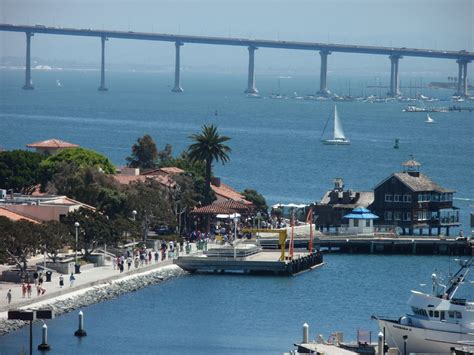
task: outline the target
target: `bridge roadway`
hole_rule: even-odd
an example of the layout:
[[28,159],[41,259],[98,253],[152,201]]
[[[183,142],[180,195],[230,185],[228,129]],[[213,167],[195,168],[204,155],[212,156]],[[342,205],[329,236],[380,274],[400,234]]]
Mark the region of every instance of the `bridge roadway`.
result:
[[[322,61],[321,72],[321,82],[320,93],[325,94],[329,92],[326,87],[327,55],[334,52],[381,55],[388,55],[392,63],[391,72],[391,85],[389,94],[399,95],[398,82],[398,60],[403,57],[417,57],[456,60],[459,66],[458,94],[461,90],[461,81],[467,81],[467,64],[474,59],[474,52],[468,52],[464,50],[454,51],[428,49],[385,47],[379,46],[349,45],[325,43],[251,39],[167,34],[142,32],[89,29],[80,29],[57,27],[50,27],[43,25],[28,26],[24,25],[0,24],[0,31],[17,32],[27,33],[27,47],[29,38],[34,34],[48,34],[74,36],[97,37],[102,38],[102,43],[106,40],[111,38],[156,41],[174,42],[176,46],[176,65],[179,66],[179,47],[185,43],[216,45],[241,46],[249,48],[249,85],[246,92],[252,93],[256,92],[254,73],[254,51],[259,48],[267,48],[320,51]],[[174,91],[183,91],[177,82]],[[177,67],[175,77],[179,82],[179,67]],[[102,50],[102,59],[104,59],[104,50]],[[104,89],[102,80],[100,89]],[[462,72],[464,68],[464,76]]]

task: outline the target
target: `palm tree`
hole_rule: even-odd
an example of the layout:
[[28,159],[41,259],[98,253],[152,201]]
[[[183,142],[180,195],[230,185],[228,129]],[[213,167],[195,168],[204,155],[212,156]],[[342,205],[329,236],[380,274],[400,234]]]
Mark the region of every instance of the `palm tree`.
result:
[[210,126],[204,125],[200,134],[193,134],[188,137],[195,142],[188,147],[189,158],[193,161],[202,161],[206,163],[205,178],[206,185],[205,190],[205,205],[210,204],[211,177],[212,175],[212,165],[213,161],[220,161],[224,164],[229,161],[228,153],[231,153],[231,148],[223,143],[231,139],[230,137],[218,135],[217,127],[211,124]]

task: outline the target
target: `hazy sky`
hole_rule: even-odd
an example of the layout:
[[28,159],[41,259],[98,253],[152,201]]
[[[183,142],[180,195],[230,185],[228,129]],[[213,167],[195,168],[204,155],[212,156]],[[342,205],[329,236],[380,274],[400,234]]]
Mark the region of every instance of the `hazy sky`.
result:
[[[474,51],[474,0],[249,0],[148,0],[144,1],[116,0],[0,0],[0,22],[15,24],[42,24],[50,26],[123,30],[262,39],[273,39],[392,46]],[[48,35],[35,35],[32,44],[32,56],[46,60],[56,59],[96,64],[100,59],[100,40],[96,38],[67,37]],[[107,63],[174,65],[174,47],[172,43],[137,41],[112,39],[107,42]],[[248,57],[245,47],[208,46],[187,44],[182,49],[182,65],[186,67],[219,66],[240,72],[246,69]],[[298,68],[319,70],[319,56],[317,52],[259,49],[256,58],[256,69],[280,68],[290,70]],[[329,69],[368,70],[372,67],[389,69],[389,59],[381,56],[338,54],[329,56]],[[455,61],[412,58],[403,58],[399,70],[451,70],[456,73]],[[24,33],[0,33],[0,56],[24,57],[25,47]],[[469,73],[473,72],[471,63]]]

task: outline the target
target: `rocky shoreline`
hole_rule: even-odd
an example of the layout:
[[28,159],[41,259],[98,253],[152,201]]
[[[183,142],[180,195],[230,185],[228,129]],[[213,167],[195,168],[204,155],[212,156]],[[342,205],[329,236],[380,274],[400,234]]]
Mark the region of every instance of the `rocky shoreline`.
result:
[[[122,294],[139,290],[139,289],[181,276],[185,275],[188,273],[176,266],[170,266],[161,268],[155,271],[128,277],[124,280],[113,281],[99,286],[94,286],[90,289],[79,295],[72,295],[64,299],[53,299],[42,302],[41,308],[49,308],[54,310],[56,316],[97,303],[116,298]],[[0,336],[19,329],[29,323],[27,322],[15,320],[0,319]],[[33,304],[31,308],[35,308]]]

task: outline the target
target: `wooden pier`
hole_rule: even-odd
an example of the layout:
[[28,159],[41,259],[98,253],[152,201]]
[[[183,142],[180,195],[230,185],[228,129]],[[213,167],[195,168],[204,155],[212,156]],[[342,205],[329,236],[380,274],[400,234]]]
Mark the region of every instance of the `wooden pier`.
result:
[[258,274],[281,275],[289,276],[298,274],[312,269],[323,264],[323,258],[321,253],[317,252],[310,253],[306,252],[296,252],[292,259],[280,261],[280,252],[267,250],[255,246],[253,248],[246,245],[238,247],[235,252],[232,247],[222,247],[211,249],[199,256],[181,256],[173,261],[174,263],[183,269],[190,272],[227,273]]
[[[314,246],[318,249],[327,252],[352,253],[379,254],[404,254],[427,255],[473,255],[474,251],[474,240],[461,240],[453,238],[408,236],[399,237],[391,236],[369,236],[365,237],[357,236],[326,236],[318,235],[314,240]],[[266,249],[273,249],[278,248],[278,240],[275,238],[266,238],[260,240],[262,247]],[[295,239],[295,248],[305,248],[308,244],[308,237],[300,237]]]

